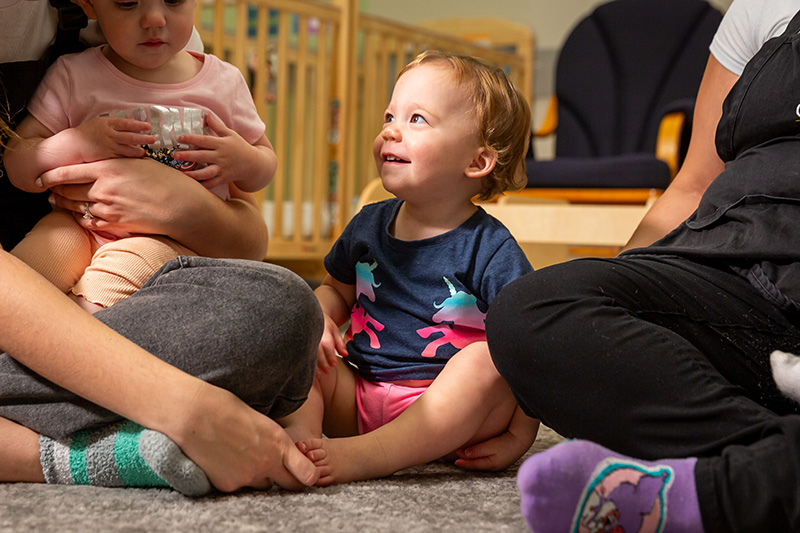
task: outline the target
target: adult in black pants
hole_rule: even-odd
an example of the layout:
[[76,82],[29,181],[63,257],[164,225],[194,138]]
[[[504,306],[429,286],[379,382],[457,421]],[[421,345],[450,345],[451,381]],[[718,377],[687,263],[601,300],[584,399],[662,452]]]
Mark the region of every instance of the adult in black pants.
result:
[[[800,531],[800,420],[797,404],[781,395],[771,375],[770,354],[775,350],[800,351],[800,128],[797,115],[800,98],[800,17],[797,2],[736,0],[721,24],[698,96],[693,135],[686,163],[673,184],[651,210],[619,258],[578,260],[537,271],[509,285],[495,300],[487,318],[487,336],[493,359],[526,413],[566,436],[587,440],[569,441],[531,458],[520,470],[523,513],[534,531],[563,531],[602,524],[630,531]],[[753,23],[754,13],[781,29],[749,61],[740,76],[718,60],[730,46],[722,37]],[[668,235],[642,249],[674,227]]]

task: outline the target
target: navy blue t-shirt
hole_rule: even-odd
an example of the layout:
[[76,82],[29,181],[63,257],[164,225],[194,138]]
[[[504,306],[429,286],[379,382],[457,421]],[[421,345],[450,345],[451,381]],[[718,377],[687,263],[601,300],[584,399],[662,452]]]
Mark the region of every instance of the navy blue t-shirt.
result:
[[350,222],[325,259],[325,267],[332,277],[343,283],[356,286],[356,303],[351,312],[351,324],[347,334],[348,362],[354,365],[363,377],[372,381],[392,381],[435,378],[449,358],[472,342],[485,339],[484,318],[490,302],[504,286],[532,269],[522,250],[505,227],[481,208],[459,227],[438,236],[416,241],[402,241],[390,235],[389,228],[402,202],[396,198],[364,207]]

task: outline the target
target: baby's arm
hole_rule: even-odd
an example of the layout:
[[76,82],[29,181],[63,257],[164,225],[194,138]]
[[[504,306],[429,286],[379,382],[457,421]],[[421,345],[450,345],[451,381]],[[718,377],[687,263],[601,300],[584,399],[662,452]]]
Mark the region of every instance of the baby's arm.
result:
[[512,464],[530,449],[536,438],[540,424],[539,420],[528,417],[519,406],[517,406],[505,432],[488,440],[457,451],[459,458],[454,464],[466,469],[477,470],[503,470]]
[[144,157],[144,149],[140,146],[155,142],[155,137],[141,132],[151,129],[148,123],[133,119],[114,117],[96,117],[76,127],[66,129],[54,134],[37,119],[29,115],[21,123],[16,130],[18,137],[13,137],[3,157],[12,184],[22,190],[30,192],[42,192],[42,187],[37,184],[37,179],[42,173],[59,167],[119,157]]
[[176,160],[207,164],[204,168],[187,172],[187,175],[203,183],[204,186],[210,189],[219,185],[233,183],[243,192],[255,192],[267,186],[274,176],[277,166],[277,157],[271,144],[265,134],[253,144],[249,143],[236,132],[228,127],[212,113],[207,116],[207,126],[219,136],[201,135],[183,135],[178,138],[179,142],[195,146],[198,149],[181,150],[174,154]]
[[314,290],[324,314],[325,321],[323,334],[318,350],[318,369],[324,373],[328,373],[338,362],[338,355],[347,356],[345,344],[339,329],[349,318],[351,309],[355,302],[355,286],[339,282],[328,274],[320,286]]

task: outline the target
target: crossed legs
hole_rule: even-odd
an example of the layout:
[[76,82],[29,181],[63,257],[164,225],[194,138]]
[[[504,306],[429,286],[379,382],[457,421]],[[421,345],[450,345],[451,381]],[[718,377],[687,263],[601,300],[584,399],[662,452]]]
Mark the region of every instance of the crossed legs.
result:
[[[98,313],[97,318],[163,360],[197,377],[232,392],[257,411],[272,417],[284,416],[303,404],[312,381],[316,347],[321,333],[322,321],[318,303],[311,290],[300,278],[283,269],[257,262],[183,257],[164,266],[136,295]],[[42,481],[42,471],[39,461],[38,433],[61,440],[83,429],[101,428],[120,421],[120,417],[44,379],[6,354],[0,356],[0,481]]]
[[[794,531],[800,527],[800,498],[796,487],[800,474],[800,420],[796,403],[782,396],[772,379],[768,355],[776,348],[795,352],[800,346],[797,312],[783,312],[746,281],[723,264],[703,263],[675,257],[625,256],[608,260],[585,259],[545,268],[514,282],[494,300],[487,317],[487,335],[493,358],[524,410],[565,436],[587,439],[639,460],[659,460],[666,458],[699,458],[693,471],[705,531],[757,530]],[[563,471],[576,472],[579,458],[566,454],[571,461]],[[543,495],[553,493],[552,484]],[[574,444],[560,449],[576,449]]]

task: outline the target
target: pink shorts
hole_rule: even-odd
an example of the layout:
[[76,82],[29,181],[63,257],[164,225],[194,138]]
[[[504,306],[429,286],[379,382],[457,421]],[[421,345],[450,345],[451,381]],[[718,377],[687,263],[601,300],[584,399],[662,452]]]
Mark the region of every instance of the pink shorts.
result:
[[391,382],[372,382],[365,379],[356,374],[356,396],[358,416],[358,429],[360,434],[367,433],[381,426],[390,422],[404,411],[427,390],[427,386],[414,387],[401,385]]

